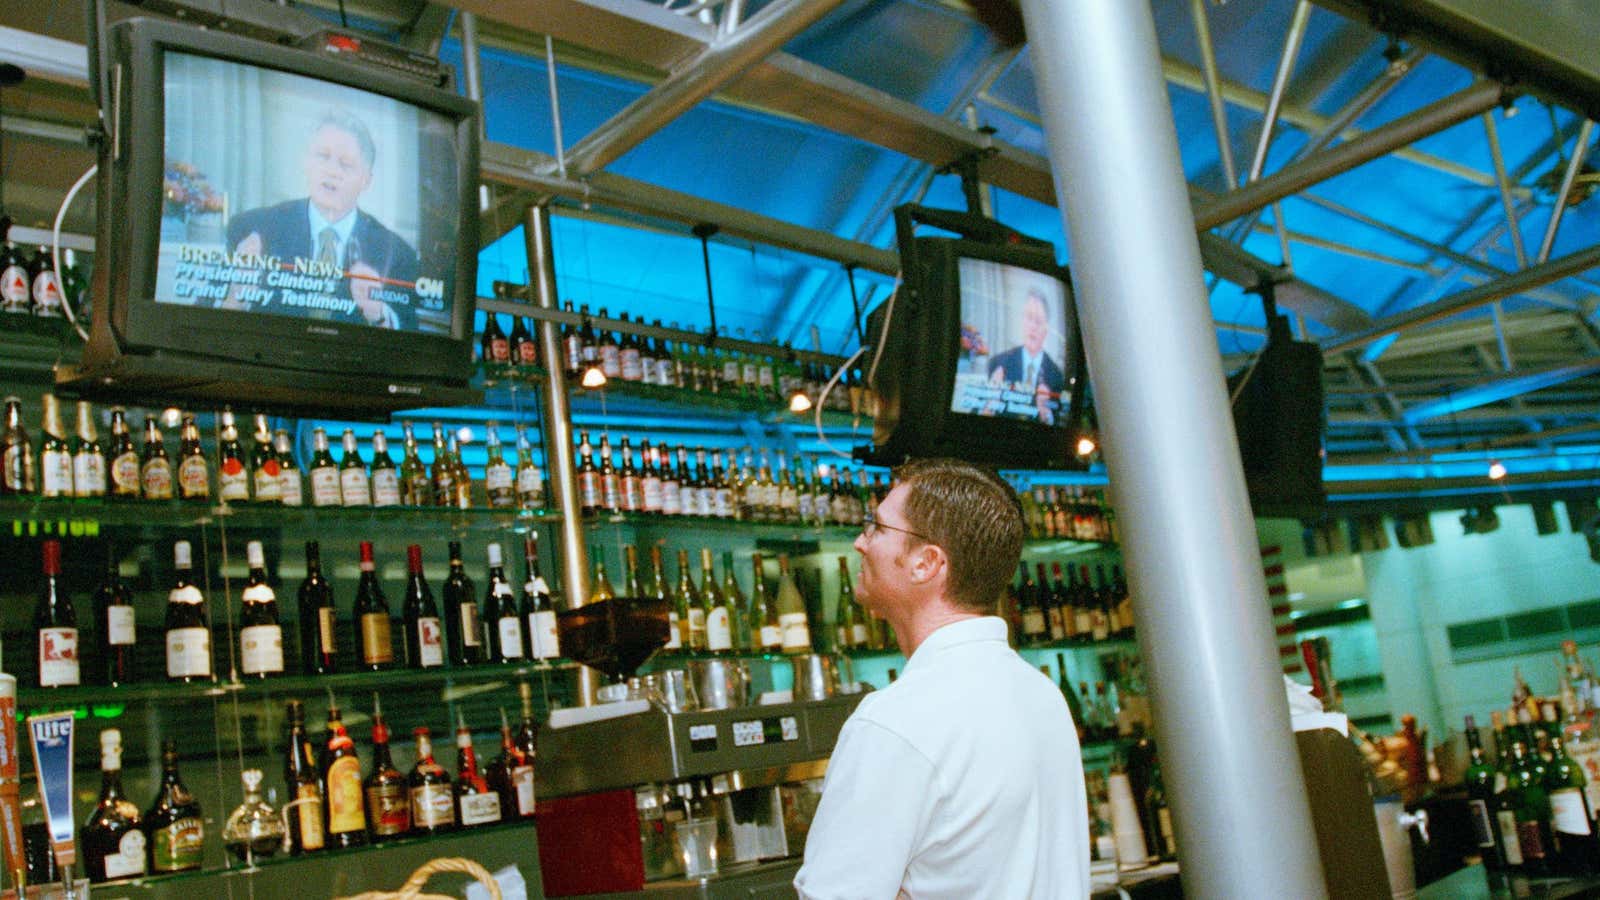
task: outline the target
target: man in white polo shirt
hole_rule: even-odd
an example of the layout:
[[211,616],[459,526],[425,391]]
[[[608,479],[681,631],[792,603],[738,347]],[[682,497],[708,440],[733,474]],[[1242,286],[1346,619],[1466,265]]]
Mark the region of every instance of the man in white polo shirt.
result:
[[865,698],[840,733],[795,886],[803,898],[1085,898],[1090,894],[1087,808],[1078,741],[1067,705],[1055,685],[1008,646],[1006,622],[994,615],[996,604],[1019,560],[1023,531],[1022,513],[1015,492],[992,472],[955,460],[921,460],[898,469],[894,488],[868,519],[855,545],[862,558],[857,596],[892,625],[908,661],[898,682]]

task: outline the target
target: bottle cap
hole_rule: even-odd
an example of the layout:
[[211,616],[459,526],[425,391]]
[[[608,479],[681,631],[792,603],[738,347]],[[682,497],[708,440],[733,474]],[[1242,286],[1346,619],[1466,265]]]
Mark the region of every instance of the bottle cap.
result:
[[54,576],[61,575],[61,546],[59,540],[44,540],[41,547],[42,553],[42,570],[45,575]]
[[181,540],[174,543],[174,560],[176,568],[187,569],[192,567],[192,553],[190,541]]
[[360,565],[361,571],[373,571],[375,567],[372,541],[362,541],[359,546]]
[[247,544],[247,559],[248,565],[252,568],[260,568],[264,567],[264,554],[262,545],[260,541],[249,541]]
[[486,549],[488,564],[491,568],[503,565],[503,559],[501,545],[497,542],[492,542],[488,544]]
[[375,431],[371,438],[371,443],[375,454],[383,454],[387,453],[387,441],[386,434],[381,431]]
[[417,544],[410,544],[407,549],[408,563],[409,571],[415,574],[421,574],[423,570],[422,563],[422,548]]

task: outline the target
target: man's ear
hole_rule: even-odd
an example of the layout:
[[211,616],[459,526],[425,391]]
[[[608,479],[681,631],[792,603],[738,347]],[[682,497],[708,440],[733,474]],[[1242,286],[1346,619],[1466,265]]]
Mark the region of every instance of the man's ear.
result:
[[947,573],[948,567],[948,558],[942,548],[934,544],[925,543],[912,552],[910,573],[914,581],[920,584],[927,583]]

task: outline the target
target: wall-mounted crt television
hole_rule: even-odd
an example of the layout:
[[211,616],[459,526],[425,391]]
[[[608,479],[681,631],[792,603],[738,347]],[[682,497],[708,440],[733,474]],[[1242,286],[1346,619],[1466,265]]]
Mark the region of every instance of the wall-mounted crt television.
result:
[[338,384],[357,406],[363,391],[430,399],[433,386],[465,386],[470,368],[478,238],[476,200],[478,172],[477,105],[439,85],[319,51],[300,49],[162,20],[136,18],[115,24],[104,47],[109,74],[103,112],[109,136],[101,155],[100,241],[110,250],[105,304],[99,304],[86,369],[130,358],[147,360],[143,372],[224,373],[234,386],[266,383],[292,392],[308,384]]
[[[900,225],[901,283],[895,294],[869,316],[867,362],[868,381],[881,400],[871,448],[858,448],[857,456],[891,466],[910,456],[956,456],[1007,468],[1082,467],[1072,450],[1082,416],[1085,379],[1084,357],[1068,270],[1057,264],[1053,247],[978,216],[903,206],[896,213]],[[957,236],[918,236],[911,233],[917,223],[931,224]]]

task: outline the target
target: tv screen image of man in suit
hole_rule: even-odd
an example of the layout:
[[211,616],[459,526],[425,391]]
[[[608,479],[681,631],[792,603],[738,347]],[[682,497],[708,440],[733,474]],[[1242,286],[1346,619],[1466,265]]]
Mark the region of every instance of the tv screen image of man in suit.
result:
[[1051,356],[1046,347],[1051,331],[1048,300],[1036,289],[1030,289],[1023,304],[1022,317],[1022,343],[990,358],[988,368],[990,383],[998,387],[1006,387],[1033,394],[1040,421],[1046,424],[1054,423],[1057,398],[1065,387],[1066,379],[1058,361]]
[[[378,161],[376,144],[363,120],[348,112],[328,110],[313,123],[302,161],[307,196],[242,212],[227,222],[227,245],[236,254],[308,260],[330,271],[338,269],[346,280],[335,293],[354,302],[306,313],[379,328],[411,330],[415,327],[412,290],[418,276],[418,253],[402,238],[358,206],[362,194],[371,186]],[[223,308],[242,308],[235,293],[220,303]]]

